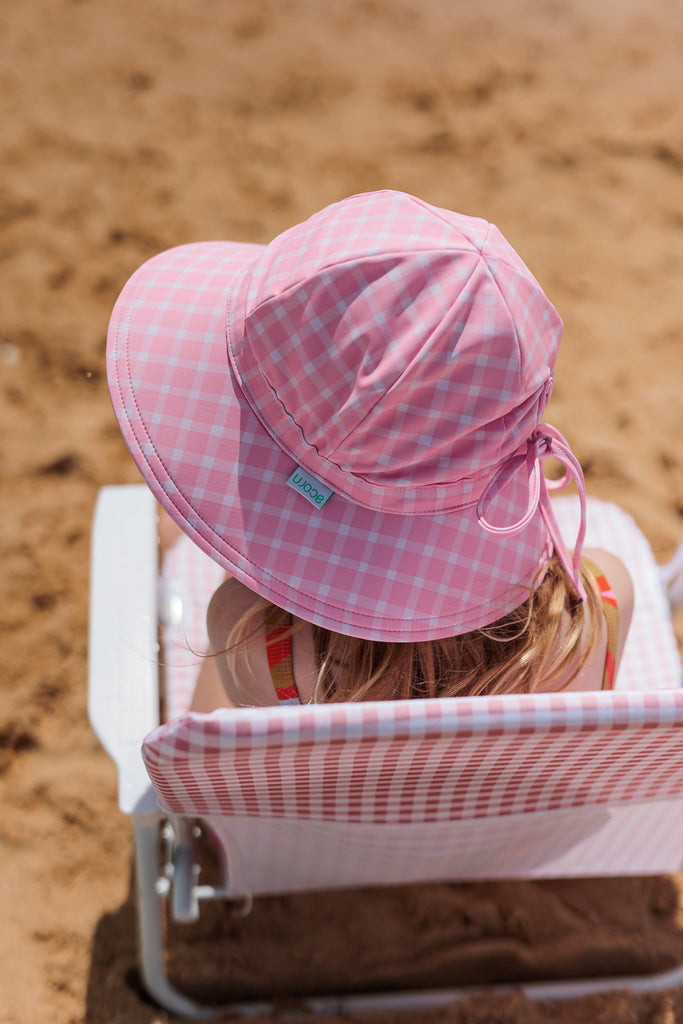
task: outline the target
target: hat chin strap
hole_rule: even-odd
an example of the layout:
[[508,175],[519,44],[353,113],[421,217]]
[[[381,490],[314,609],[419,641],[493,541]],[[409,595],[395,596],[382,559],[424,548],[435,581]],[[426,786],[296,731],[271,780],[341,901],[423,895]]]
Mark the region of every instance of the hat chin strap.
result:
[[[528,440],[526,450],[507,459],[496,472],[480,496],[477,506],[477,514],[480,525],[491,534],[505,536],[518,533],[528,524],[539,508],[541,515],[558,557],[577,595],[582,601],[587,598],[580,574],[580,563],[586,528],[586,506],[585,485],[582,469],[562,434],[549,424],[542,424],[535,429]],[[502,527],[494,526],[486,520],[483,510],[488,501],[492,501],[522,466],[526,466],[529,482],[529,500],[526,512],[516,523]],[[549,492],[564,489],[573,480],[576,484],[579,494],[581,515],[580,526],[571,558],[556,521]],[[565,472],[559,480],[548,480],[543,473],[541,463],[547,457],[553,457],[563,465]]]

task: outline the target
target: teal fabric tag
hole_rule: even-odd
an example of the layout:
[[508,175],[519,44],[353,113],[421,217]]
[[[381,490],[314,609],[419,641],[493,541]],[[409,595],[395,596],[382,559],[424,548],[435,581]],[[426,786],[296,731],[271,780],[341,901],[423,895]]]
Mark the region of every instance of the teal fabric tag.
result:
[[329,488],[318,480],[304,469],[298,467],[288,479],[286,484],[300,494],[314,507],[318,509],[322,508],[335,492]]

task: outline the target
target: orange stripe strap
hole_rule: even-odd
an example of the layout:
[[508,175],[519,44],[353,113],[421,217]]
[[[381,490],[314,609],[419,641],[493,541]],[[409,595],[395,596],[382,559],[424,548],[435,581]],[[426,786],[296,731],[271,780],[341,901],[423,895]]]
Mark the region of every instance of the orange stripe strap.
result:
[[267,612],[265,624],[266,632],[266,649],[268,664],[277,699],[280,704],[300,703],[293,672],[291,626],[291,616],[288,624],[281,626],[272,626],[273,612]]
[[602,690],[610,690],[614,688],[619,622],[619,612],[615,594],[602,570],[587,558],[583,558],[582,563],[594,577],[600,596],[607,629],[607,648],[602,685]]

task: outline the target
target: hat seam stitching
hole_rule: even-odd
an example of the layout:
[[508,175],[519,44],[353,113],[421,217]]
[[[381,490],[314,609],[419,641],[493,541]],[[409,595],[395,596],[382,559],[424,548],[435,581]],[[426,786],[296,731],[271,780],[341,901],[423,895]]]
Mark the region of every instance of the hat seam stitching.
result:
[[[234,307],[235,289],[229,288],[227,294],[225,319],[230,364],[243,394],[247,397],[248,405],[275,444],[289,456],[296,465],[304,465],[307,470],[316,475],[316,469],[309,466],[280,435],[276,439],[271,431],[271,425],[259,415],[262,402],[258,400],[240,365],[239,354],[236,350],[236,339],[230,314]],[[267,388],[272,400],[281,410],[291,428],[298,431],[307,449],[316,453],[319,460],[337,471],[340,475],[349,476],[367,486],[381,491],[383,496],[397,487],[375,483],[363,476],[350,474],[337,462],[323,455],[318,448],[306,435],[303,429],[283,402],[272,383],[262,370],[260,365],[254,358],[254,367],[259,377]],[[420,249],[419,254],[467,252],[475,256],[476,262],[463,286],[467,285],[482,262],[499,293],[500,289],[481,250],[473,243],[468,240],[468,246],[457,247],[452,245],[442,249]],[[444,507],[436,506],[407,513],[403,515],[424,515],[445,514],[471,507],[479,499],[476,495],[457,504]],[[418,500],[425,490],[439,488],[448,489],[461,481],[447,483],[435,483],[401,489],[403,495]],[[346,500],[358,503],[363,507],[386,514],[402,515],[400,512],[388,512],[383,508],[361,502],[339,491],[336,483],[333,489]],[[405,373],[405,369],[390,388],[377,398],[372,408],[354,428],[364,422],[380,401],[395,388]],[[246,319],[271,299],[263,299],[244,316],[245,327],[243,337],[247,341]],[[467,478],[473,483],[491,476],[488,470]],[[515,325],[507,303],[505,303],[515,334],[515,342],[519,359],[519,342]],[[285,295],[300,287],[305,278],[301,278],[281,294]],[[377,253],[372,256],[406,256],[405,251]],[[251,279],[255,270],[256,257],[248,275],[244,274],[244,283]],[[346,441],[353,430],[349,430],[336,446],[335,451]],[[325,264],[324,270],[343,264],[342,260]],[[487,239],[492,227],[488,224]],[[419,250],[413,250],[411,254],[416,255]]]
[[[523,365],[522,352],[522,347],[517,324],[511,308],[494,271],[489,262],[485,260],[489,274],[504,305],[509,317],[510,322],[512,326],[514,334],[518,364],[516,385],[518,392],[522,390],[523,377],[522,372]],[[519,271],[514,266],[492,254],[489,254],[490,263],[501,263],[509,269],[514,270],[519,275]],[[509,411],[503,415],[505,420],[510,414]]]
[[[451,230],[460,230],[464,237],[464,232],[460,229],[454,226],[443,214],[440,208],[433,206],[425,201],[406,193],[401,193],[410,199],[417,205],[428,211],[436,219],[442,222]],[[488,241],[493,225],[489,222],[482,218],[471,218],[478,220],[486,225],[486,231],[484,241],[481,248],[474,242],[468,238],[468,242],[473,249],[481,255]]]
[[[167,478],[173,486],[174,494],[166,491],[163,481],[146,456],[130,417],[126,418],[140,455],[157,484],[166,501],[177,511],[183,521],[197,537],[210,547],[215,554],[221,555],[219,547],[211,538],[218,540],[221,547],[226,547],[235,554],[233,570],[246,561],[246,556],[215,530],[179,488],[171,476],[155,444],[146,428],[131,383],[130,392],[138,417],[138,423]],[[339,619],[348,616],[348,607],[328,600],[312,597],[298,590],[298,602],[305,609],[316,615],[315,603],[340,613]],[[355,620],[366,620],[383,623],[406,623],[404,618],[375,611],[371,613],[355,608],[352,613]],[[411,620],[411,632],[432,632],[435,623],[454,618],[451,612],[433,616],[429,619]],[[125,362],[129,383],[131,379],[129,359],[129,336],[132,320],[129,314],[126,320],[121,316],[117,331],[118,340],[123,327],[124,337]],[[288,594],[286,581],[262,565],[259,569],[263,577],[269,579],[271,588],[286,599]],[[176,494],[204,527],[207,535],[188,523],[187,517],[175,499]],[[240,567],[237,571],[260,587],[262,580],[257,579],[252,572]],[[123,405],[125,406],[120,374],[116,372],[116,386]],[[142,286],[132,287],[130,299],[137,297]],[[459,621],[466,624],[477,616],[460,617]],[[418,626],[420,621],[426,624],[422,627]],[[131,312],[130,301],[127,312]],[[504,602],[498,607],[504,607]],[[347,627],[351,624],[344,622]]]
[[[130,432],[140,455],[167,502],[176,510],[183,521],[197,537],[201,538],[216,554],[220,555],[219,546],[209,538],[216,538],[222,547],[226,547],[236,555],[234,569],[246,560],[246,556],[216,531],[178,488],[147,429],[139,408],[131,381],[132,377],[129,359],[129,336],[132,325],[132,303],[142,289],[142,284],[132,283],[128,302],[126,319],[121,314],[117,330],[117,341],[123,335],[126,368],[132,402],[137,413],[138,425],[164,471],[167,479],[173,485],[174,493],[169,493],[164,486],[164,482],[147,457],[130,416],[126,416]],[[320,598],[301,599],[310,597],[300,591],[296,593],[302,607],[316,615],[315,602],[340,613],[340,620],[348,615],[348,607]],[[392,623],[406,622],[401,617],[375,612],[371,613],[355,608],[352,616],[357,620],[367,619],[371,622]],[[271,588],[287,598],[286,581],[262,565],[259,570],[271,583]],[[199,522],[205,527],[207,536],[188,522],[187,516],[174,498],[176,494],[191,511]],[[431,632],[433,628],[423,617],[424,627],[416,626],[416,620],[411,620],[411,631]],[[116,371],[116,384],[123,409],[125,404],[120,373]],[[261,581],[244,568],[238,568],[242,575],[260,585]],[[441,615],[431,616],[429,621],[438,623],[444,619],[452,618],[452,614],[445,613]],[[473,618],[469,616],[459,620],[466,623]]]
[[[377,398],[370,409],[366,413],[360,421],[351,429],[347,433],[337,444],[335,451],[346,441],[353,431],[363,424],[375,409],[380,402],[393,392],[405,376],[410,366],[406,366],[389,388],[385,390]],[[478,256],[478,260],[472,268],[466,280],[461,287],[465,288],[469,284],[477,270],[482,260],[481,253],[475,249]],[[441,487],[449,486],[446,484],[432,484],[427,486]]]
[[[382,514],[405,518],[414,515],[431,515],[448,514],[472,507],[477,503],[479,495],[465,499],[459,503],[444,508],[437,506],[431,508],[403,513],[368,504],[346,494],[335,485],[332,489],[335,495],[351,503]],[[263,377],[274,401],[278,403],[291,426],[300,432],[309,450],[314,451],[322,462],[334,467],[345,476],[350,475],[339,464],[323,456],[314,444],[306,438],[300,425],[292,416],[282,403],[280,398],[268,380]],[[249,403],[251,411],[263,425],[272,442],[294,462],[315,476],[321,476],[318,470],[309,467],[304,461],[280,435],[277,441]],[[446,488],[453,485],[443,484],[429,484],[422,488],[416,487],[404,488],[402,493],[415,499],[420,497],[420,493],[429,488]],[[373,483],[363,476],[354,476],[354,480],[359,480],[371,487],[387,491],[389,487]],[[491,475],[488,471],[470,478],[474,483]],[[492,468],[491,473],[497,469],[502,459]],[[331,486],[323,477],[321,482]]]

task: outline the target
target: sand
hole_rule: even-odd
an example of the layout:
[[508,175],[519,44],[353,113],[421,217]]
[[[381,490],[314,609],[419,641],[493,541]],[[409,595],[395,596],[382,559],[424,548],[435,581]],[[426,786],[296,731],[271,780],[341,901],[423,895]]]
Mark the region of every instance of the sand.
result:
[[[0,1021],[152,1024],[167,1017],[142,997],[136,975],[129,825],[117,812],[115,773],[88,726],[86,709],[89,524],[98,486],[137,479],[108,407],[103,354],[107,318],[118,290],[141,260],[173,244],[216,237],[261,242],[327,203],[359,191],[389,186],[497,223],[536,273],[565,319],[566,331],[549,418],[570,437],[593,493],[617,501],[634,515],[660,559],[670,555],[683,532],[681,278],[683,267],[683,7],[672,0],[613,2],[410,0],[204,0],[196,5],[168,0],[37,0],[0,6],[0,219],[1,515],[3,669],[0,693]],[[418,980],[488,981],[664,967],[683,957],[681,879],[657,879],[449,886],[361,896],[266,900],[243,926],[213,917],[179,949],[209,978],[203,950],[219,935],[238,961],[235,985],[243,990]],[[421,1022],[634,1021],[664,1024],[683,1019],[683,995],[636,997],[618,993],[558,1008],[488,995],[442,1012],[410,1015]]]

